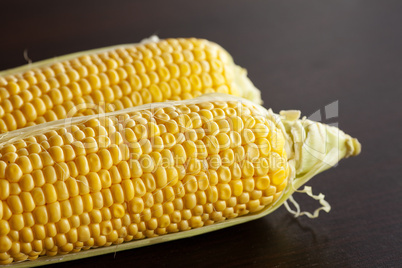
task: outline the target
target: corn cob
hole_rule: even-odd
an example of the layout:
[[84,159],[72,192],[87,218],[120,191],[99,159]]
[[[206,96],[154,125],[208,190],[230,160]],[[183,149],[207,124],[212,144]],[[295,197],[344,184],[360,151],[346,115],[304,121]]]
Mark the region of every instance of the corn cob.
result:
[[[334,165],[342,158],[360,153],[360,145],[357,140],[334,128],[307,120],[300,120],[294,111],[284,112],[279,116],[251,102],[226,95],[207,95],[192,100],[151,104],[106,114],[72,118],[68,122],[61,120],[6,133],[0,139],[0,264],[39,259],[35,261],[20,264],[29,266],[40,265],[133,248],[208,232],[261,217],[275,210],[298,188],[316,174]],[[322,154],[312,154],[309,149]],[[119,244],[118,248],[109,246]]]
[[188,99],[207,93],[217,92],[231,94],[244,97],[257,102],[261,102],[259,91],[253,85],[247,77],[245,70],[234,64],[230,55],[222,48],[216,44],[208,41],[194,38],[186,39],[170,39],[159,41],[155,36],[139,44],[129,45],[122,45],[77,53],[28,65],[0,73],[0,133],[10,131],[37,124],[75,116],[88,115],[101,112],[108,112],[154,102]]

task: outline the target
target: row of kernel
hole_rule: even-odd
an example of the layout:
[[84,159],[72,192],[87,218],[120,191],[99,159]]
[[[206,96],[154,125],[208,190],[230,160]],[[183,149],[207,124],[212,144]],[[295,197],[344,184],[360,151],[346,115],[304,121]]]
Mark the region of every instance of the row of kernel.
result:
[[[2,121],[3,129],[8,130],[12,130],[23,127],[33,121],[40,123],[65,118],[67,114],[70,114],[72,108],[81,103],[97,103],[105,101],[110,102],[114,101],[115,93],[117,90],[117,97],[119,94],[119,87],[111,88],[105,86],[103,90],[96,90],[91,93],[92,98],[88,98],[82,101],[80,98],[75,98],[75,105],[70,105],[70,101],[73,97],[69,91],[65,90],[68,94],[62,95],[58,89],[52,89],[51,96],[45,95],[40,98],[35,99],[34,104],[28,103],[24,104],[23,109],[24,113],[19,110],[14,111],[12,114],[6,113]],[[115,105],[118,109],[125,108],[145,103],[149,103],[155,101],[162,101],[163,97],[170,98],[170,90],[160,90],[158,86],[152,84],[149,94],[147,90],[142,90],[142,95],[135,94],[132,98],[133,102],[128,98],[123,99],[123,103],[116,100]],[[193,87],[195,91],[192,95],[190,91],[182,93],[181,97],[186,99],[198,96],[202,92],[195,90],[205,88],[204,93],[215,91],[213,90],[207,90],[211,80],[207,75],[208,79],[204,78],[204,86],[198,76],[192,76],[189,81],[184,78],[181,81],[181,86],[184,89]],[[218,79],[215,74],[214,84],[218,87],[218,91],[225,93],[230,92],[227,88],[223,89],[224,78],[222,76]],[[55,105],[54,110],[44,110],[44,107],[51,108]],[[167,84],[161,84],[166,88],[171,89]],[[29,118],[24,117],[29,115]]]

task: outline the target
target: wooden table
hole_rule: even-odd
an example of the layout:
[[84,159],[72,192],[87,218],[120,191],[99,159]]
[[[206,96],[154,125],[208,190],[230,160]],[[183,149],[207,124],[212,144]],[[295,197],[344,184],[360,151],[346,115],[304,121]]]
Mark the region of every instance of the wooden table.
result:
[[[342,0],[334,1],[307,0],[301,1],[149,1],[116,1],[89,2],[80,1],[2,1],[0,12],[0,70],[26,64],[23,53],[27,48],[29,59],[36,61],[73,52],[115,44],[135,42],[156,33],[161,37],[203,37],[219,43],[231,53],[238,64],[247,68],[255,85],[262,90],[265,105],[277,112],[282,109],[301,109],[306,117],[338,100],[338,116],[330,119],[321,114],[323,122],[338,123],[341,129],[359,139],[364,147],[361,156],[341,162],[339,166],[318,176],[309,183],[316,193],[323,192],[333,208],[329,214],[322,213],[318,219],[294,218],[283,208],[259,220],[212,233],[164,244],[60,264],[58,267],[145,267],[149,266],[178,267],[236,266],[241,267],[402,267],[402,261],[402,155],[402,31],[402,1]],[[318,204],[300,196],[296,196],[305,210],[312,211]]]

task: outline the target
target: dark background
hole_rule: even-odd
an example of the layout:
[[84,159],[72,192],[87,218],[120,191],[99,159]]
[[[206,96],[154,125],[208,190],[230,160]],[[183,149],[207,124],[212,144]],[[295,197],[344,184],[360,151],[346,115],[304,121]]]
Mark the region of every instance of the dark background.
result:
[[[262,92],[265,105],[277,112],[282,109],[300,109],[307,116],[333,102],[339,100],[339,117],[329,121],[339,123],[340,128],[361,141],[363,149],[361,156],[342,161],[338,167],[319,175],[307,184],[312,186],[315,193],[323,192],[332,206],[332,211],[313,220],[304,217],[295,219],[283,207],[259,220],[200,236],[138,249],[60,264],[58,267],[145,267],[149,266],[176,267],[236,266],[279,267],[401,267],[402,223],[402,155],[402,113],[400,105],[402,98],[402,1],[343,0],[333,1],[314,0],[292,1],[117,1],[0,1],[0,70],[26,64],[22,52],[28,48],[28,55],[34,62],[63,54],[116,44],[136,42],[155,33],[162,37],[201,37],[217,42],[231,53],[238,64],[248,69],[250,78]],[[318,204],[297,195],[303,209],[312,211]]]

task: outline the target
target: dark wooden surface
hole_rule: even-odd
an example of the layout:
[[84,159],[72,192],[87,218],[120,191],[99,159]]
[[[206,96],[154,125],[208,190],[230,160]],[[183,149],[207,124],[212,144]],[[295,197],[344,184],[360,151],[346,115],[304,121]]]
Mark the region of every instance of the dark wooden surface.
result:
[[[30,59],[36,61],[77,51],[116,44],[134,42],[156,33],[161,37],[203,37],[219,43],[231,53],[238,64],[247,68],[252,81],[262,90],[266,107],[271,107],[277,112],[281,109],[301,109],[307,116],[335,101],[339,101],[339,116],[330,122],[338,122],[341,128],[361,141],[364,150],[359,157],[342,161],[339,166],[316,177],[309,183],[316,193],[323,192],[332,206],[330,214],[322,213],[318,219],[293,218],[283,207],[265,218],[221,231],[163,244],[61,264],[57,267],[147,267],[151,266],[174,267],[238,266],[275,267],[402,267],[402,261],[402,155],[402,27],[402,1],[349,0],[327,1],[318,0],[290,1],[286,0],[268,1],[108,1],[3,1],[0,6],[0,70],[25,64],[23,52],[27,48]],[[298,196],[303,208],[312,211],[317,204]]]

